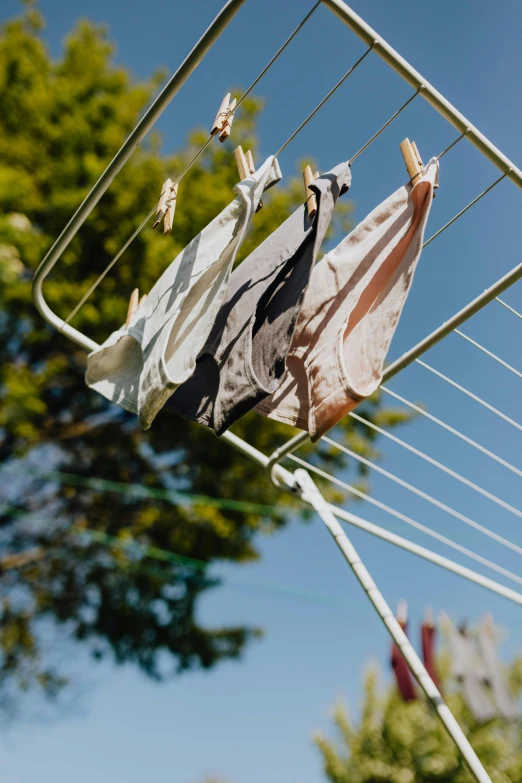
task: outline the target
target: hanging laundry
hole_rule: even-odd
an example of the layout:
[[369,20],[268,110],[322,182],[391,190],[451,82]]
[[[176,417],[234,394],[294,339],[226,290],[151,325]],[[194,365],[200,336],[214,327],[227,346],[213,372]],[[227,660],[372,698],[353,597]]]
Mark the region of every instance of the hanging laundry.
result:
[[422,247],[423,236],[433,197],[433,190],[438,184],[438,161],[432,159],[414,186],[409,183],[399,189],[365,218],[344,240],[314,267],[288,355],[285,374],[278,389],[255,408],[257,412],[308,431],[312,441],[316,441],[362,400],[374,392],[381,382],[383,364],[409,290]]
[[[410,702],[416,700],[416,695],[414,681],[409,668],[397,645],[392,643],[391,658],[390,662],[393,669],[399,692],[404,702]],[[403,631],[407,634],[407,621],[398,620]]]
[[478,633],[478,647],[484,668],[485,677],[490,688],[493,699],[500,715],[507,720],[512,720],[518,716],[518,711],[512,696],[499,660],[493,635],[493,631],[491,622],[489,618],[485,618],[482,623]]
[[439,679],[437,673],[435,662],[435,637],[436,633],[435,626],[430,622],[424,622],[421,626],[421,641],[424,667],[435,684],[440,691]]
[[234,261],[248,230],[264,189],[282,179],[278,164],[274,157],[269,157],[257,172],[235,186],[236,198],[206,227],[188,245],[168,268],[154,286],[130,323],[112,334],[100,348],[89,355],[87,363],[86,383],[107,398],[139,416],[141,426],[147,429],[168,398],[193,372],[199,352],[205,344],[224,296]]
[[212,428],[219,436],[233,423],[278,387],[284,372],[286,357],[313,266],[339,196],[348,190],[351,180],[349,163],[343,163],[316,179],[311,186],[318,203],[314,219],[310,218],[305,203],[300,207],[233,271],[227,290],[226,296],[206,345],[198,358],[194,374],[175,392],[167,406],[182,416]]
[[469,635],[466,627],[462,624],[457,630],[451,625],[449,632],[449,637],[452,665],[452,673],[461,686],[464,699],[477,722],[482,723],[492,719],[498,713],[490,698],[487,686],[487,674],[477,650],[475,639]]

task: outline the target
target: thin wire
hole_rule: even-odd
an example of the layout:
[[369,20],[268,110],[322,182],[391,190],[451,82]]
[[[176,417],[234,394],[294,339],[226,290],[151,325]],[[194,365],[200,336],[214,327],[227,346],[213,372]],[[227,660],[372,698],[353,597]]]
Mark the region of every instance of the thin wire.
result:
[[309,19],[316,10],[321,4],[322,0],[318,0],[318,1],[295,29],[289,37],[272,58],[267,65],[261,72],[246,91],[243,94],[238,101],[234,110],[238,108],[243,101],[269,69],[288,45]]
[[496,415],[520,431],[522,431],[522,425],[517,422],[484,400],[439,371],[419,359],[414,360],[420,365],[446,382]]
[[439,160],[457,144],[470,132],[470,128],[468,128],[459,136],[435,158]]
[[353,418],[394,442],[457,480],[516,516],[522,519],[522,511],[490,492],[460,474],[427,454],[375,424],[352,411],[348,414]]
[[351,493],[389,513],[407,524],[412,526],[476,561],[518,583],[522,583],[522,577],[485,558],[430,528],[405,515],[393,508],[370,496],[358,489],[336,478],[307,462],[290,453],[287,458],[293,461],[311,471],[336,484]]
[[[472,201],[440,229],[425,242],[424,241],[423,248],[424,248],[443,232],[473,206],[505,178],[512,170],[511,168],[502,175]],[[452,145],[450,145],[449,150]]]
[[522,471],[496,454],[459,431],[415,404],[383,385],[379,388],[421,415],[427,418],[484,454],[503,466],[520,477],[522,477]]
[[[156,210],[159,204],[159,200],[147,216],[109,264],[92,285],[80,301],[66,317],[60,329],[70,322],[90,296],[123,254],[136,237],[145,226]],[[318,1],[295,29],[246,91],[237,102],[233,110],[227,110],[226,117],[230,114],[236,111],[239,106],[264,75],[275,62],[295,36],[299,32],[315,11],[321,4],[322,0]],[[172,193],[174,189],[188,171],[213,140],[214,136],[210,135],[207,140],[173,182],[170,191]],[[170,205],[170,198],[166,203]]]
[[[9,465],[0,471],[0,475],[27,475],[67,485],[85,487],[100,492],[114,492],[138,499],[150,498],[157,500],[164,500],[174,505],[180,505],[184,502],[194,505],[201,505],[248,513],[270,514],[276,516],[283,516],[286,510],[281,507],[273,506],[226,498],[219,498],[187,493],[183,491],[149,487],[139,484],[121,482],[57,471],[43,471],[25,466],[18,470]],[[0,506],[0,513],[4,513],[4,507]]]
[[514,543],[447,505],[404,480],[373,462],[327,437],[323,436],[322,440],[326,442],[367,466],[372,468],[389,479],[430,503],[443,510],[452,516],[472,527],[506,547],[522,555],[522,548]]
[[454,332],[461,337],[467,341],[492,358],[500,364],[516,375],[520,378],[522,378],[522,373],[516,369],[492,352],[459,330],[455,328]]
[[498,297],[495,297],[498,302],[515,315],[519,318],[522,319],[522,314],[517,311]]
[[376,138],[386,129],[419,94],[424,89],[424,85],[421,85],[418,89],[390,118],[350,159],[350,163],[353,163],[358,156],[369,147]]
[[378,43],[378,41],[374,41],[373,43],[366,51],[336,84],[325,97],[308,116],[275,154],[277,158],[282,152],[305,126],[330,98],[334,93],[362,62]]

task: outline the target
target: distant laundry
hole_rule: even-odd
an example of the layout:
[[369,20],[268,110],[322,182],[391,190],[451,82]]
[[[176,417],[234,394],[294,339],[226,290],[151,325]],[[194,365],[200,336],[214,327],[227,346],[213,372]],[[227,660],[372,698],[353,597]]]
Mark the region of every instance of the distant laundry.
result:
[[317,209],[314,219],[310,218],[305,204],[299,207],[287,220],[247,257],[231,276],[224,301],[206,345],[199,355],[194,373],[175,393],[168,402],[168,407],[183,416],[212,428],[220,435],[234,422],[279,387],[285,368],[285,362],[312,268],[331,220],[337,198],[348,189],[351,179],[349,163],[343,163],[316,179],[311,187],[317,198]]
[[111,335],[100,348],[88,356],[86,383],[104,396],[138,415],[142,426],[147,429],[168,398],[194,371],[197,356],[206,342],[223,299],[234,261],[247,232],[264,189],[282,178],[275,157],[269,157],[257,172],[235,186],[236,198],[206,227],[197,235],[168,268],[154,286],[128,327],[123,327]]
[[429,163],[413,188],[410,183],[400,188],[365,218],[336,248],[328,253],[314,268],[287,358],[286,371],[277,390],[255,408],[257,412],[308,431],[313,442],[318,439],[361,401],[376,390],[381,380],[384,361],[412,282],[413,275],[421,252],[424,232],[431,206],[434,188],[438,183],[438,162],[434,159]]

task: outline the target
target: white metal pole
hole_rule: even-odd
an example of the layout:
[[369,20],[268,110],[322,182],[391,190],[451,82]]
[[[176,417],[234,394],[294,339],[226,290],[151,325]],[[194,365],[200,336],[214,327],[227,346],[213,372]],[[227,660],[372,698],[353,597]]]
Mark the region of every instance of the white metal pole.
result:
[[303,498],[309,502],[325,524],[344,556],[400,651],[417,681],[431,703],[478,783],[492,783],[490,778],[466,737],[416,653],[347,535],[308,473],[303,469],[297,469],[294,475],[303,492]]

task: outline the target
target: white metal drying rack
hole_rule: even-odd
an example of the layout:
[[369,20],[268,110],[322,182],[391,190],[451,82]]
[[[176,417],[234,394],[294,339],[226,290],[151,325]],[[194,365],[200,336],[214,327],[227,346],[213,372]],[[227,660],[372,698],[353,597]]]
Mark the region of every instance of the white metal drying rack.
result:
[[[482,586],[518,604],[522,604],[522,593],[517,592],[432,551],[326,502],[306,471],[299,469],[292,473],[279,464],[284,457],[289,456],[309,437],[301,432],[268,457],[235,434],[228,432],[222,436],[230,445],[268,471],[272,479],[278,486],[296,493],[316,510],[332,535],[398,647],[402,652],[411,670],[447,729],[477,781],[481,783],[491,783],[489,777],[369,574],[340,524],[340,519]],[[43,282],[122,167],[246,0],[229,0],[225,5],[140,121],[84,200],[42,261],[35,275],[33,292],[35,305],[45,320],[67,337],[88,351],[97,350],[98,344],[55,314],[45,300],[42,289]],[[427,81],[342,0],[322,0],[322,4],[333,12],[360,38],[413,88],[454,127],[501,171],[502,175],[522,189],[522,172]],[[522,277],[522,262],[441,326],[388,367],[384,373],[384,381],[388,380],[410,364]],[[469,438],[455,433],[469,442]],[[294,461],[304,464],[294,456]],[[273,62],[273,58],[261,76]],[[301,24],[287,42],[295,35]],[[374,136],[359,152],[373,140]]]

